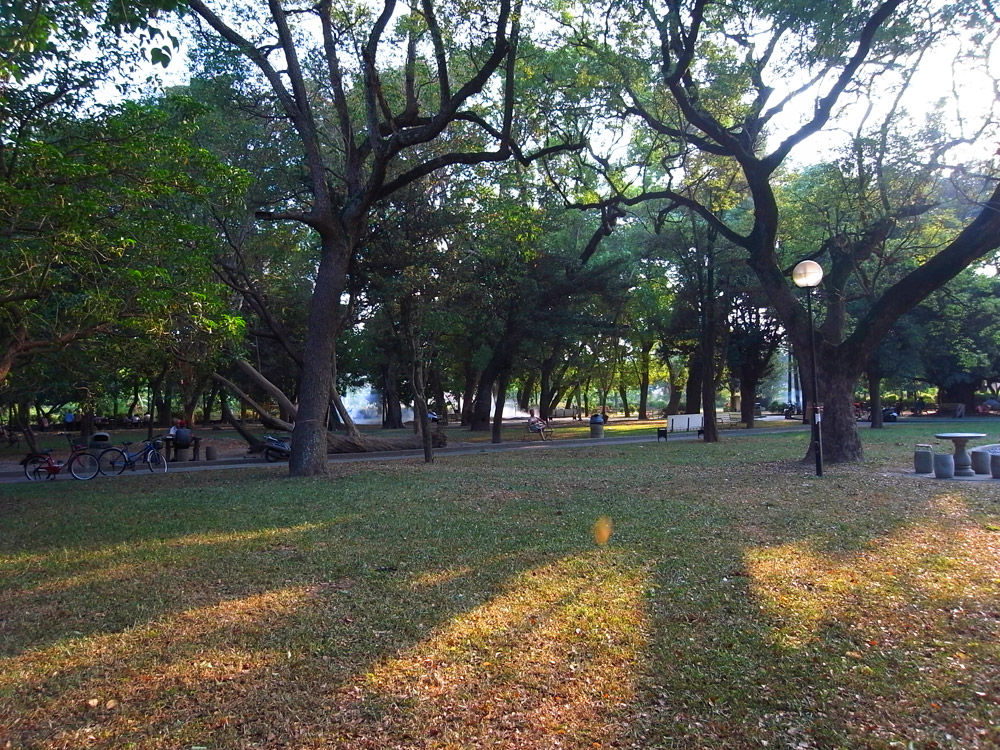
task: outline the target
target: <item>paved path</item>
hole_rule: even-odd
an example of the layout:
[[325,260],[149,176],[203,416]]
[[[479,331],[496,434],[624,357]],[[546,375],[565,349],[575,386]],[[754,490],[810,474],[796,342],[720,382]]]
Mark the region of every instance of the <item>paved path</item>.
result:
[[[650,424],[648,434],[596,439],[585,438],[542,441],[511,441],[499,444],[458,442],[453,445],[435,450],[435,457],[477,454],[500,451],[538,451],[626,444],[656,442],[655,433],[656,424]],[[241,456],[213,461],[171,463],[168,471],[212,471],[281,464],[267,464],[264,459]],[[386,451],[370,453],[334,454],[329,457],[330,463],[355,462],[372,462],[393,460],[422,459],[422,449],[399,451]],[[921,424],[934,425],[935,430],[940,429],[942,422],[959,423],[985,431],[1000,430],[1000,417],[977,417],[960,420],[944,420],[933,417],[904,417],[895,424]],[[809,425],[793,425],[795,426],[726,430],[721,435],[737,437],[795,432],[809,433]],[[0,483],[26,481],[21,470],[0,472]],[[697,432],[671,432],[667,442],[697,440]],[[76,481],[67,473],[58,475],[54,481]],[[135,473],[146,473],[145,469],[137,469]],[[864,430],[867,423],[863,422],[858,426]]]
[[[435,449],[435,457],[478,454],[502,451],[537,451],[640,443],[663,442],[656,439],[655,425],[650,425],[650,434],[617,437],[522,441],[510,441],[498,444],[488,443],[457,443],[451,446]],[[212,471],[252,467],[282,465],[266,463],[263,458],[241,456],[213,461],[188,461],[170,464],[167,471]],[[385,451],[366,453],[333,454],[329,457],[330,463],[359,462],[371,462],[407,459],[423,459],[423,450]],[[726,430],[724,435],[745,436],[794,432],[808,432],[808,427],[797,425],[778,428],[757,428],[749,430]],[[21,470],[0,472],[0,483],[26,481]],[[697,432],[672,432],[666,442],[693,441],[697,439]],[[69,473],[57,475],[53,481],[75,481]],[[137,468],[135,474],[148,474],[145,468]]]

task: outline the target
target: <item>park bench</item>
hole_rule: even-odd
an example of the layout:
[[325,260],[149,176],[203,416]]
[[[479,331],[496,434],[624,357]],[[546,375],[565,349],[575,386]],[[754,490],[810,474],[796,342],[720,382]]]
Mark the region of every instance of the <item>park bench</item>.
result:
[[[741,416],[739,413],[731,412],[724,412],[716,415],[716,426],[721,429],[733,428],[738,427],[741,422]],[[700,428],[698,431],[698,437],[704,437],[704,428]]]
[[541,430],[533,427],[529,424],[526,421],[523,426],[522,436],[522,440],[528,440],[533,436],[537,436],[540,440],[552,438],[553,428],[550,423],[545,429],[546,436],[543,436]]
[[724,412],[716,416],[716,424],[723,429],[737,427],[741,422],[741,416],[739,413],[731,412]]
[[940,403],[937,413],[939,417],[948,417],[955,418],[959,410],[963,405],[958,403]]

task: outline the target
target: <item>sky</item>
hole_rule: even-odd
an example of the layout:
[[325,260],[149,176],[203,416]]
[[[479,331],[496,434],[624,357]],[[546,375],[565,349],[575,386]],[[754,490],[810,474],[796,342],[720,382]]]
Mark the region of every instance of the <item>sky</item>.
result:
[[[955,63],[963,49],[956,40],[923,59],[903,100],[903,106],[916,127],[921,125],[936,103],[944,100],[943,119],[944,129],[949,136],[970,135],[987,119],[1000,119],[1000,107],[994,86],[1000,79],[1000,45],[996,46],[980,66]],[[882,92],[876,96],[870,110],[867,99],[851,104],[848,96],[843,97],[844,107],[839,118],[792,152],[788,164],[793,167],[813,164],[833,157],[838,147],[848,141],[865,115],[874,124],[886,111],[893,97]],[[145,62],[132,77],[132,81],[156,80],[149,88],[185,84],[188,77],[187,61],[183,47],[167,69]],[[799,98],[775,119],[769,129],[771,145],[778,143],[811,114],[815,98],[811,94]],[[995,155],[1000,147],[1000,132],[994,127],[975,144],[956,148],[948,162],[958,164]],[[110,86],[101,97],[105,99],[117,98],[117,92]],[[780,81],[767,81],[777,87]]]

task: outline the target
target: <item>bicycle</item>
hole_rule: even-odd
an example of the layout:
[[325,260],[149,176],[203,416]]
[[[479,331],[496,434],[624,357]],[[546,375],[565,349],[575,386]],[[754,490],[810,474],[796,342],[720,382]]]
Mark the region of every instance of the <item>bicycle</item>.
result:
[[56,461],[51,455],[53,448],[39,453],[30,453],[20,462],[23,466],[26,478],[30,481],[45,479],[52,480],[66,468],[69,468],[71,475],[78,480],[88,480],[94,478],[99,472],[99,459],[88,452],[86,446],[74,444],[67,435],[71,450],[70,454],[65,462]]
[[162,440],[156,439],[152,441],[147,440],[143,441],[143,447],[133,453],[128,449],[133,443],[129,441],[122,443],[123,448],[113,447],[105,449],[98,457],[99,472],[107,476],[118,476],[127,468],[134,471],[139,460],[146,464],[150,472],[167,472],[167,461],[159,449],[163,444]]

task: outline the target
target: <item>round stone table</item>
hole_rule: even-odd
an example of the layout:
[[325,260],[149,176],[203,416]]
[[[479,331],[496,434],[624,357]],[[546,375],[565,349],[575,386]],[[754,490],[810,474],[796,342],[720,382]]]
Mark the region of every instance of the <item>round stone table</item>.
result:
[[934,436],[939,439],[951,440],[955,447],[954,456],[955,476],[963,476],[968,477],[975,476],[972,466],[971,458],[966,450],[966,446],[969,441],[986,437],[986,433],[941,433]]

